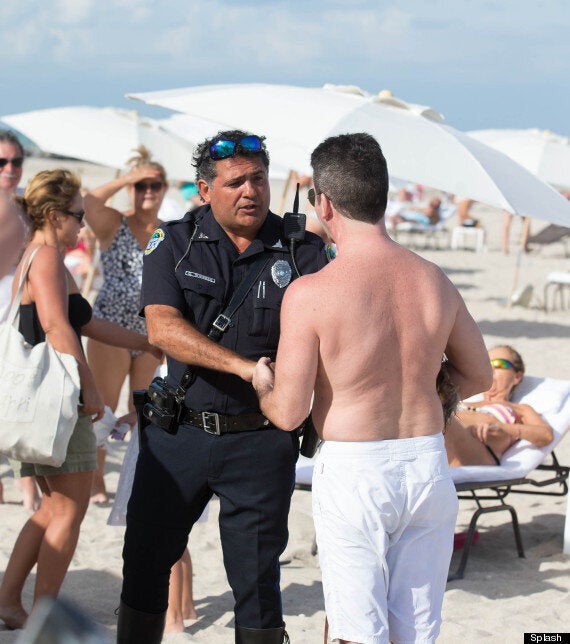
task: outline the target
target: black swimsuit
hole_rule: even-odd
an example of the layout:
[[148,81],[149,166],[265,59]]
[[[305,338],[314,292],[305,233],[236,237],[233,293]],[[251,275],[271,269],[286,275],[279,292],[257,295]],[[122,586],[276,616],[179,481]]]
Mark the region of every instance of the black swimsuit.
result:
[[[27,342],[33,346],[41,342],[45,341],[45,333],[41,326],[38,316],[35,302],[20,306],[20,314],[19,329]],[[92,316],[92,308],[88,301],[78,293],[69,294],[68,307],[68,318],[71,325],[81,341],[81,328],[90,321]]]

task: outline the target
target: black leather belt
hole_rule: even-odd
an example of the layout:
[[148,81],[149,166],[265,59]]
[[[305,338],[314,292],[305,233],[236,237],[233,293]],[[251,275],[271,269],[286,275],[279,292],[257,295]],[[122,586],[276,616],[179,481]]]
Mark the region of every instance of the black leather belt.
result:
[[259,413],[248,413],[236,415],[227,415],[214,412],[198,411],[187,409],[182,418],[182,423],[187,423],[202,429],[207,433],[217,435],[247,431],[266,429],[271,426],[271,422]]

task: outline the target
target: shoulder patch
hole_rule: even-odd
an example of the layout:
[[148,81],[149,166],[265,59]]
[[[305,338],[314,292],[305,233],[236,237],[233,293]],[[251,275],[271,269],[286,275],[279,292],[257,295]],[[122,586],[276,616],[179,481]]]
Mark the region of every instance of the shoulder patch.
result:
[[164,239],[165,237],[164,231],[160,227],[153,232],[153,233],[144,252],[144,256],[151,254],[158,246]]

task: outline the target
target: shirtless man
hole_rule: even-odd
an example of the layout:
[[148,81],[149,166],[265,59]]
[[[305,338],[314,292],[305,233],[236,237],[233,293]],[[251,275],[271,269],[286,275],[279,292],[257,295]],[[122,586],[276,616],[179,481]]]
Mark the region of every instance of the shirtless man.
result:
[[344,643],[418,641],[433,642],[439,633],[441,606],[452,549],[458,503],[444,451],[442,406],[436,391],[436,379],[444,352],[449,360],[449,372],[462,398],[489,389],[493,378],[483,339],[458,292],[440,269],[389,239],[383,219],[389,186],[386,163],[377,141],[366,133],[330,137],[317,147],[310,158],[314,172],[314,202],[320,222],[337,244],[338,257],[319,272],[296,280],[289,286],[281,307],[281,334],[274,372],[268,358],[259,360],[253,380],[264,414],[283,430],[294,430],[308,414],[314,389],[312,417],[319,436],[325,440],[313,472],[313,508],[331,638]]

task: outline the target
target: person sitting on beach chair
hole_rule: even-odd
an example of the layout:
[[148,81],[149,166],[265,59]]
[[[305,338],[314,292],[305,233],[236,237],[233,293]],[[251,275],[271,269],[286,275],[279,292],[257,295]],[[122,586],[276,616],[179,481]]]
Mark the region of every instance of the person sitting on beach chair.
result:
[[510,346],[502,345],[489,350],[489,355],[493,369],[493,385],[483,396],[482,400],[475,402],[463,402],[458,405],[456,414],[449,421],[445,435],[445,444],[448,454],[448,461],[451,467],[457,467],[465,465],[501,465],[500,460],[507,449],[522,438],[539,447],[547,446],[553,439],[553,429],[530,405],[511,402],[511,397],[516,387],[524,378],[525,366],[520,354]]
[[435,225],[441,220],[441,199],[437,198],[432,198],[427,206],[423,208],[415,208],[411,210],[405,210],[394,216],[392,220],[395,225],[404,222],[410,222],[426,226]]

